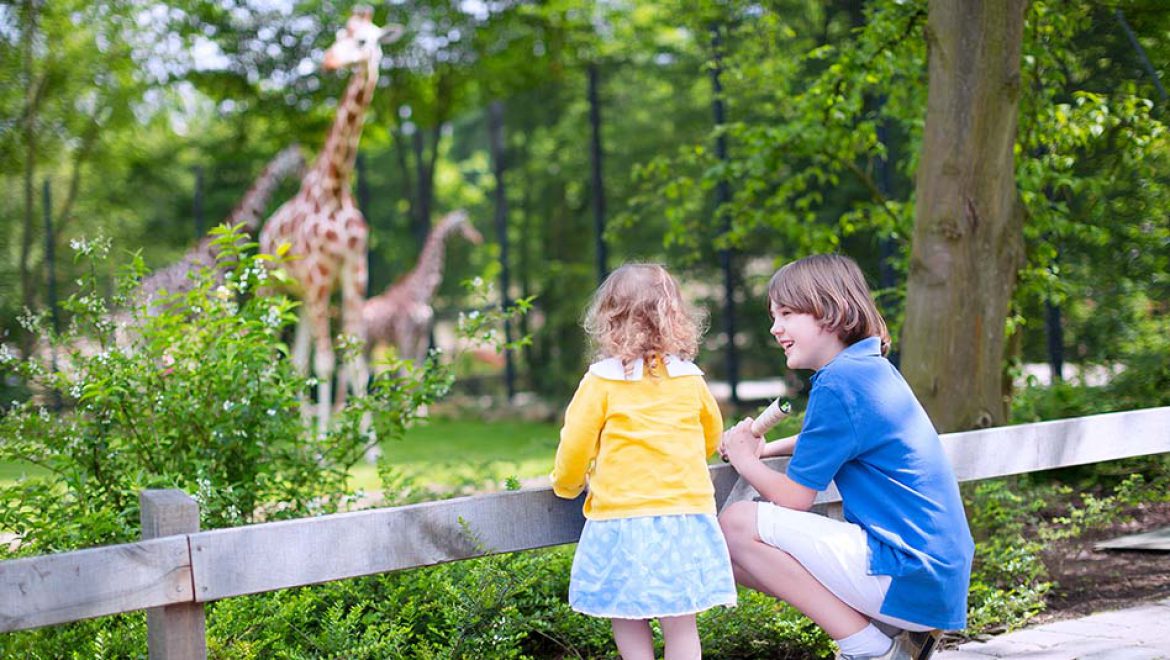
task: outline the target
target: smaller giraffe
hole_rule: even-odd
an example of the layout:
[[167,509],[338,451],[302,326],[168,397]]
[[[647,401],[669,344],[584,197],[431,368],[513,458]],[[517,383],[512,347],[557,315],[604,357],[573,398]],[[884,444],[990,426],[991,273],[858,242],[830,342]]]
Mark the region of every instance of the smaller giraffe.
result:
[[[299,146],[294,144],[278,153],[269,163],[224,221],[229,226],[243,225],[244,235],[252,238],[257,233],[266,205],[281,181],[295,174],[299,176],[304,171],[305,161]],[[153,310],[156,298],[164,291],[171,294],[184,293],[190,289],[193,283],[190,275],[204,268],[217,268],[216,262],[218,251],[213,244],[213,237],[205,236],[177,262],[154,272],[142,280],[137,290],[137,302],[149,304]],[[217,277],[223,278],[223,270],[218,268]]]
[[457,231],[467,240],[474,244],[482,243],[482,237],[470,222],[466,212],[459,210],[446,215],[428,234],[416,265],[413,269],[388,287],[383,293],[367,300],[363,308],[363,317],[366,327],[368,346],[372,348],[381,343],[391,343],[397,348],[399,357],[413,360],[417,365],[425,358],[428,345],[430,327],[434,314],[430,301],[442,280],[444,260],[444,244],[448,236]]
[[[151,273],[140,282],[131,300],[132,306],[145,305],[148,313],[155,314],[162,308],[159,299],[163,294],[184,294],[195,285],[191,275],[205,268],[213,269],[218,280],[222,281],[226,269],[216,263],[218,253],[211,236],[205,236],[177,262]],[[305,161],[299,146],[295,144],[278,153],[267,165],[223,222],[231,226],[242,225],[245,236],[256,236],[263,211],[281,181],[295,174],[299,175],[304,171]],[[108,318],[115,329],[115,343],[125,348],[132,343],[137,332],[134,317],[129,308],[113,309]],[[41,340],[33,351],[46,363],[52,358],[60,370],[72,370],[63,354],[52,357],[52,348]],[[103,350],[93,338],[79,337],[69,346],[83,355],[93,355]]]

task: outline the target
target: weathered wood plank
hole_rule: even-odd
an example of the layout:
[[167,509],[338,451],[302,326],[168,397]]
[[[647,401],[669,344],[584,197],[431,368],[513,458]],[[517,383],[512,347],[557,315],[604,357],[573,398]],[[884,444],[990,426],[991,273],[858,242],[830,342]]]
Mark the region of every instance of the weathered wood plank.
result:
[[968,481],[1120,459],[1129,457],[1170,452],[1170,407],[1155,408],[948,434],[942,438],[959,481]]
[[50,555],[11,560],[0,562],[0,633],[90,618],[192,600],[193,596],[187,539],[180,536]]
[[[955,433],[941,435],[941,441],[960,482],[970,481],[1140,456],[1170,452],[1170,407],[1162,407]],[[760,495],[746,482],[738,478],[720,508],[736,501],[755,499]],[[834,484],[816,496],[818,507],[841,501]],[[785,471],[789,458],[765,459],[766,464],[778,471]]]
[[191,535],[196,597],[199,602],[433,564],[495,553],[537,548],[576,541],[583,526],[582,500],[561,500],[546,488],[485,495],[405,506],[203,532]]
[[[548,488],[542,488],[316,518],[205,532],[191,536],[197,600],[203,601],[464,559],[477,556],[575,542],[583,525],[580,499],[570,502],[556,498]],[[942,439],[962,481],[1138,455],[1170,451],[1170,407],[946,435]],[[755,491],[742,482],[727,486],[736,476],[730,466],[720,465],[711,469],[719,503],[755,497]],[[818,495],[817,503],[827,509],[841,499],[834,488]],[[783,469],[786,458],[768,460],[775,469]],[[467,521],[467,532],[459,520]]]
[[[563,501],[544,488],[196,533],[126,545],[0,562],[0,632],[27,628],[183,602],[201,602],[376,573],[423,566],[493,553],[537,548],[577,541],[582,525],[581,500]],[[1170,408],[1159,408],[945,435],[942,440],[961,481],[965,481],[1170,451]],[[711,468],[718,503],[755,496],[727,465]],[[822,507],[839,500],[834,490],[817,497]],[[773,468],[782,469],[786,459],[769,459]]]
[[[206,619],[203,603],[185,602],[147,609],[148,651],[151,660],[203,660],[207,659]],[[199,509],[194,499],[178,489],[158,490],[150,489],[140,492],[140,518],[143,539],[181,535],[186,543],[188,534],[199,531]],[[190,553],[188,542],[188,559]]]

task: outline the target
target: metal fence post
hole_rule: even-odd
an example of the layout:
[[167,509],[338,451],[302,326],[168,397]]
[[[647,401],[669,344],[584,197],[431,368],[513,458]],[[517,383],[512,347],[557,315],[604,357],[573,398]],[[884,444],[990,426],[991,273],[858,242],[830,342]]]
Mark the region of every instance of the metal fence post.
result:
[[[204,604],[192,602],[147,609],[148,642],[149,658],[153,660],[207,660],[207,650]],[[199,532],[199,511],[197,503],[185,493],[179,490],[144,490],[140,494],[142,537],[146,539]]]

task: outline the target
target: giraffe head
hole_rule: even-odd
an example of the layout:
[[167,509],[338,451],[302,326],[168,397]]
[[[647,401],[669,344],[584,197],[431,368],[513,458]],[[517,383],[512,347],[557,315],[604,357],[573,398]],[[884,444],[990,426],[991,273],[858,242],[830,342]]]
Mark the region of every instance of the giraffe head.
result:
[[402,35],[404,28],[398,25],[389,25],[384,28],[372,23],[372,8],[359,6],[354,9],[344,28],[337,32],[335,43],[326,51],[324,58],[324,69],[331,70],[368,63],[377,66],[382,57],[381,44],[394,42]]
[[439,225],[442,229],[441,233],[446,234],[454,231],[458,229],[463,237],[471,243],[475,245],[480,245],[483,241],[483,237],[470,222],[468,214],[465,210],[460,209],[449,213],[440,220]]

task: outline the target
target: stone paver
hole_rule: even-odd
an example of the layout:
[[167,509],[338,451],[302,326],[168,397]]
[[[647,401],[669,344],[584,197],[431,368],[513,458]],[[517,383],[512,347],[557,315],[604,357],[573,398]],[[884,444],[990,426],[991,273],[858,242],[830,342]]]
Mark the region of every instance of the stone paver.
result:
[[1078,619],[1057,622],[1024,629],[997,637],[986,642],[968,642],[955,649],[940,652],[933,657],[939,660],[988,660],[992,658],[1016,658],[1030,660],[1170,660],[1170,598],[1160,601],[1122,610],[1100,613]]

